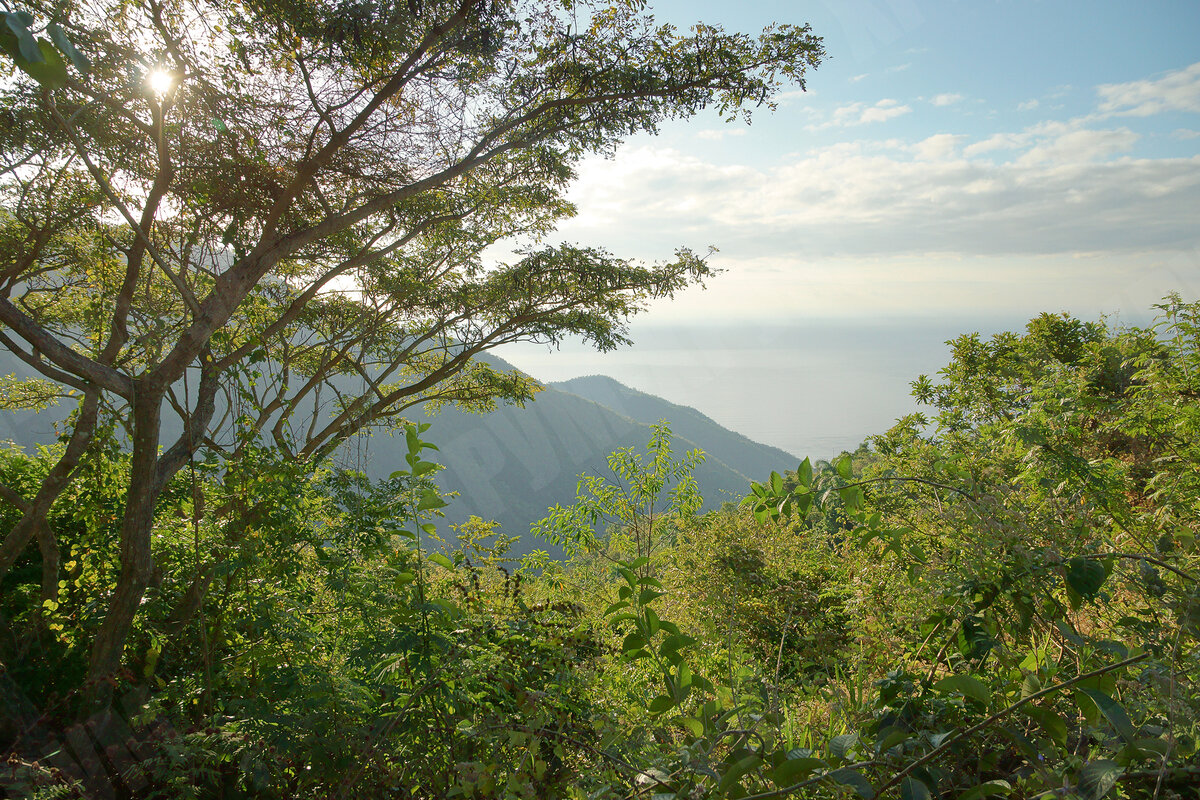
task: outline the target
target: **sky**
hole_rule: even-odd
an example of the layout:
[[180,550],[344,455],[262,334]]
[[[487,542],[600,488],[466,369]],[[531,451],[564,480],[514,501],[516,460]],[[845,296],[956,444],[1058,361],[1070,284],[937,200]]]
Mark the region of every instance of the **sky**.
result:
[[[579,214],[559,227],[556,238],[605,248],[622,256],[662,262],[680,246],[718,249],[711,262],[724,271],[706,285],[654,305],[632,324],[633,348],[599,356],[571,343],[554,352],[528,345],[498,353],[543,381],[599,372],[703,411],[731,428],[795,452],[859,439],[913,409],[906,386],[918,373],[934,373],[948,360],[945,340],[963,332],[1014,329],[1044,310],[1144,324],[1154,303],[1171,290],[1200,300],[1200,2],[1039,2],[1032,0],[858,0],[732,3],[652,1],[656,18],[684,27],[697,20],[751,33],[772,22],[809,23],[825,43],[828,59],[807,76],[807,91],[785,86],[773,111],[760,109],[749,126],[710,114],[664,125],[658,135],[631,138],[610,159],[585,160],[570,195]],[[853,402],[814,401],[840,384],[868,396]],[[771,390],[806,399],[772,404],[763,399]]]

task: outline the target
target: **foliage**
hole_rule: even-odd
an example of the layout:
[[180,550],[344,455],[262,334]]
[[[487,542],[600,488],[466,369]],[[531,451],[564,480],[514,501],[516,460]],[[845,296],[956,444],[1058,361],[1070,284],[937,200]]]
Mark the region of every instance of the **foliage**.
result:
[[[82,400],[67,447],[0,546],[0,575],[10,570],[42,528],[55,500],[71,482],[99,418],[114,419],[129,441],[128,491],[120,522],[117,587],[91,644],[89,674],[95,684],[116,673],[154,578],[154,530],[168,484],[195,461],[213,465],[211,508],[233,497],[229,482],[265,443],[312,471],[363,428],[403,426],[409,408],[450,402],[476,411],[531,398],[538,385],[520,372],[501,373],[475,357],[503,343],[580,337],[605,351],[626,342],[625,321],[651,298],[668,297],[712,273],[706,259],[682,248],[671,263],[642,266],[587,246],[543,243],[555,223],[575,211],[564,195],[575,166],[587,153],[609,153],[622,138],[711,106],[730,117],[767,102],[785,82],[800,82],[824,52],[807,27],[772,26],[756,38],[700,24],[687,33],[654,22],[641,3],[449,0],[398,3],[226,2],[94,0],[82,3],[37,2],[5,15],[0,53],[17,68],[0,93],[0,344],[52,385],[10,384],[6,404],[36,404],[74,389]],[[505,264],[486,263],[484,249],[515,236],[531,242]],[[253,524],[231,506],[218,515],[229,539]],[[188,617],[212,580],[204,577],[175,616]],[[199,573],[214,577],[223,565],[211,560]]]

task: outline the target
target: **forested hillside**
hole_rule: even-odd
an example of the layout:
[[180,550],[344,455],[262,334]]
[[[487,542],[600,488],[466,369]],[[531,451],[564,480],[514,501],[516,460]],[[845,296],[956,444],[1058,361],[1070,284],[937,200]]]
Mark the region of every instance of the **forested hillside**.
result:
[[[1199,774],[1196,646],[1200,637],[1200,559],[1195,546],[1200,305],[1169,300],[1155,329],[1116,330],[1063,316],[1043,315],[1020,334],[954,340],[954,359],[936,380],[914,380],[914,394],[931,413],[903,420],[852,455],[763,477],[739,507],[701,514],[691,474],[701,456],[672,451],[668,430],[612,455],[606,476],[593,478],[536,527],[573,556],[567,561],[509,557],[507,540],[476,520],[429,550],[416,537],[450,534],[430,513],[440,506],[427,442],[410,426],[405,469],[374,486],[336,469],[315,473],[263,459],[244,491],[270,498],[272,511],[226,547],[225,569],[204,600],[179,616],[212,530],[188,511],[199,481],[212,492],[210,473],[173,482],[157,523],[159,574],[114,687],[120,711],[96,714],[84,703],[86,652],[116,555],[109,533],[124,490],[119,450],[99,450],[50,518],[64,555],[62,586],[49,586],[36,551],[26,554],[4,583],[6,724],[11,796],[180,796],[632,797],[646,792],[678,797],[893,796],[1190,796]],[[10,451],[0,465],[3,485],[24,492],[55,462],[54,449],[32,459]],[[91,740],[63,732],[84,718]]]
[[[445,492],[458,492],[455,501],[444,510],[446,523],[460,524],[475,515],[497,523],[506,533],[523,538],[514,548],[521,553],[547,546],[521,535],[553,505],[573,493],[581,473],[604,470],[608,454],[619,447],[648,438],[651,424],[662,420],[671,423],[679,447],[704,449],[707,457],[694,476],[706,497],[706,508],[715,508],[726,502],[739,500],[752,476],[783,468],[794,459],[783,451],[757,443],[724,428],[690,408],[675,405],[606,380],[607,396],[619,406],[605,405],[601,395],[590,397],[552,385],[545,387],[523,406],[501,405],[487,413],[470,413],[448,405],[433,415],[414,415],[416,419],[428,422],[439,449],[439,485]],[[374,435],[361,434],[345,442],[330,459],[343,468],[361,471],[374,480],[385,479],[405,461],[404,437],[381,432]],[[31,452],[52,442],[72,409],[64,403],[39,409],[10,409],[0,421],[0,442],[10,441]],[[34,377],[34,371],[0,352],[0,371],[27,380]],[[490,354],[483,360],[497,371],[513,372],[513,366]],[[182,424],[163,426],[168,436],[182,434]],[[344,379],[338,382],[351,390],[359,381]],[[622,398],[639,397],[639,405],[628,405]],[[217,415],[225,414],[219,398]]]

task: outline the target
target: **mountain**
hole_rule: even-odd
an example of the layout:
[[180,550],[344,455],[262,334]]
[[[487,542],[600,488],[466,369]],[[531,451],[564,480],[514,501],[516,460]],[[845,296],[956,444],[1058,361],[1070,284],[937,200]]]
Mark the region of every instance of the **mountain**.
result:
[[[418,420],[432,423],[424,438],[438,446],[438,452],[427,454],[446,468],[436,476],[441,489],[460,493],[445,510],[447,523],[460,523],[472,515],[499,522],[504,532],[522,536],[521,553],[546,545],[528,537],[529,525],[545,516],[548,507],[573,501],[581,473],[608,474],[607,455],[620,447],[644,448],[651,435],[650,424],[666,419],[673,431],[672,448],[677,455],[699,447],[707,456],[694,475],[710,509],[745,495],[750,480],[793,466],[796,460],[784,451],[756,443],[723,427],[697,411],[635,390],[606,377],[596,376],[546,386],[526,407],[503,406],[488,414],[469,414],[450,407]],[[404,466],[404,438],[378,433],[348,442],[336,458],[344,467],[361,468],[378,479]],[[61,421],[70,407],[64,404],[35,415],[30,412],[0,413],[0,439],[8,438],[26,447],[52,441],[55,424]],[[29,374],[23,365],[6,361],[0,352],[0,373]],[[514,369],[500,358],[486,357],[498,369]],[[170,441],[178,432],[169,430],[164,426],[164,440]]]
[[[458,522],[471,514],[498,521],[509,534],[522,534],[554,504],[567,504],[574,498],[581,473],[606,475],[608,453],[622,447],[644,448],[651,435],[650,423],[666,418],[673,428],[672,450],[678,455],[697,447],[708,454],[694,475],[710,509],[745,496],[751,477],[761,479],[773,469],[783,470],[796,460],[781,451],[775,459],[771,448],[755,444],[725,429],[692,410],[673,406],[698,418],[686,420],[690,436],[678,434],[671,410],[644,421],[550,384],[524,408],[505,407],[485,415],[472,415],[450,409],[433,416],[426,436],[440,448],[435,458],[447,468],[437,476],[440,487],[461,492],[447,510],[448,519]],[[391,459],[372,442],[371,464],[383,474],[395,466],[382,467]],[[664,407],[672,404],[644,395]],[[394,455],[398,462],[404,452],[397,447]],[[629,393],[640,394],[613,381]],[[721,455],[738,457],[731,463]]]
[[694,408],[675,404],[656,396],[633,389],[607,376],[593,375],[550,384],[555,388],[593,401],[619,414],[644,424],[651,424],[666,419],[676,437],[699,443],[709,458],[716,458],[753,479],[762,480],[773,470],[781,470],[785,466],[791,468],[799,459],[781,449],[756,442],[743,435],[723,427]]

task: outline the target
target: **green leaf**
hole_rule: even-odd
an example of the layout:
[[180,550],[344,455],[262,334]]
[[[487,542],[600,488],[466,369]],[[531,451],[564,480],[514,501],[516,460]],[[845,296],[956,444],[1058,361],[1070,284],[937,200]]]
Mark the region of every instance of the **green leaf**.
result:
[[1094,600],[1107,577],[1104,567],[1098,560],[1081,557],[1075,557],[1070,560],[1065,575],[1066,585],[1085,600]]
[[420,461],[416,464],[413,471],[413,477],[419,477],[435,470],[440,466],[435,462]]
[[645,589],[638,595],[638,601],[640,605],[645,605],[651,602],[655,599],[664,595],[666,593],[652,589]]
[[1029,704],[1023,707],[1025,714],[1037,722],[1053,742],[1061,746],[1067,745],[1068,729],[1064,720],[1054,711]]
[[856,770],[845,768],[841,768],[830,773],[829,777],[839,783],[850,787],[865,800],[872,800],[876,795],[873,787],[863,774]]
[[426,490],[422,495],[418,503],[417,508],[417,512],[445,507],[447,504],[437,493],[432,490]]
[[71,62],[80,73],[86,75],[90,69],[90,63],[87,57],[77,50],[61,28],[57,23],[52,23],[47,26],[47,31],[52,41]]
[[1124,740],[1130,744],[1134,743],[1136,736],[1133,726],[1124,709],[1111,697],[1098,689],[1084,688],[1079,690],[1093,701],[1105,717]]
[[654,698],[647,707],[651,714],[661,714],[675,707],[677,703],[671,696],[661,695]]
[[973,677],[966,675],[953,675],[940,680],[933,685],[935,689],[943,694],[957,693],[973,700],[984,706],[988,704],[990,697],[990,691],[985,684]]
[[777,471],[772,471],[770,474],[770,487],[773,493],[779,495],[783,490],[783,482],[782,477]]
[[921,781],[911,776],[906,776],[901,783],[900,790],[902,800],[932,800],[929,788]]
[[799,466],[797,472],[799,483],[805,487],[811,487],[813,474],[810,459],[806,457]]
[[687,716],[678,718],[678,723],[687,730],[692,735],[698,738],[703,736],[704,732],[704,725],[700,720],[694,717]]
[[646,643],[645,639],[640,632],[635,631],[627,635],[623,641],[622,648],[623,655],[633,652],[643,649]]
[[1107,759],[1091,760],[1083,766],[1079,773],[1078,793],[1085,800],[1100,800],[1114,787],[1123,769],[1113,761]]
[[858,733],[846,733],[832,738],[829,743],[830,753],[836,758],[844,760],[848,758],[849,753],[858,741]]
[[828,764],[822,759],[811,757],[800,757],[798,758],[789,758],[781,763],[771,771],[769,777],[780,788],[803,780],[815,770],[827,768]]
[[718,794],[725,794],[740,781],[742,777],[761,763],[762,759],[756,755],[748,755],[735,762],[722,776],[718,785]]
[[[884,752],[911,738],[911,733],[903,728],[889,728],[886,732],[882,739],[878,740],[876,747],[879,752]],[[885,733],[885,731],[880,732]]]
[[34,62],[20,60],[16,61],[20,68],[48,89],[55,89],[60,88],[66,84],[67,76],[66,65],[58,51],[51,43],[44,39],[38,39],[37,45],[42,56],[41,60]]
[[982,798],[1009,794],[1013,791],[1010,783],[1004,780],[997,779],[988,781],[971,789],[959,796],[958,800],[978,800]]
[[29,29],[32,19],[28,15],[18,12],[5,14],[5,20],[8,28],[17,39],[19,55],[27,62],[31,64],[41,63],[44,57],[35,39]]
[[681,634],[673,634],[666,637],[659,647],[659,655],[666,657],[668,653],[673,653],[680,649],[694,644],[696,640],[689,636]]
[[839,476],[846,480],[852,479],[852,463],[850,455],[843,455],[834,462],[834,466],[836,471]]
[[434,552],[427,557],[429,561],[448,569],[454,569],[454,565],[451,560],[441,553]]

